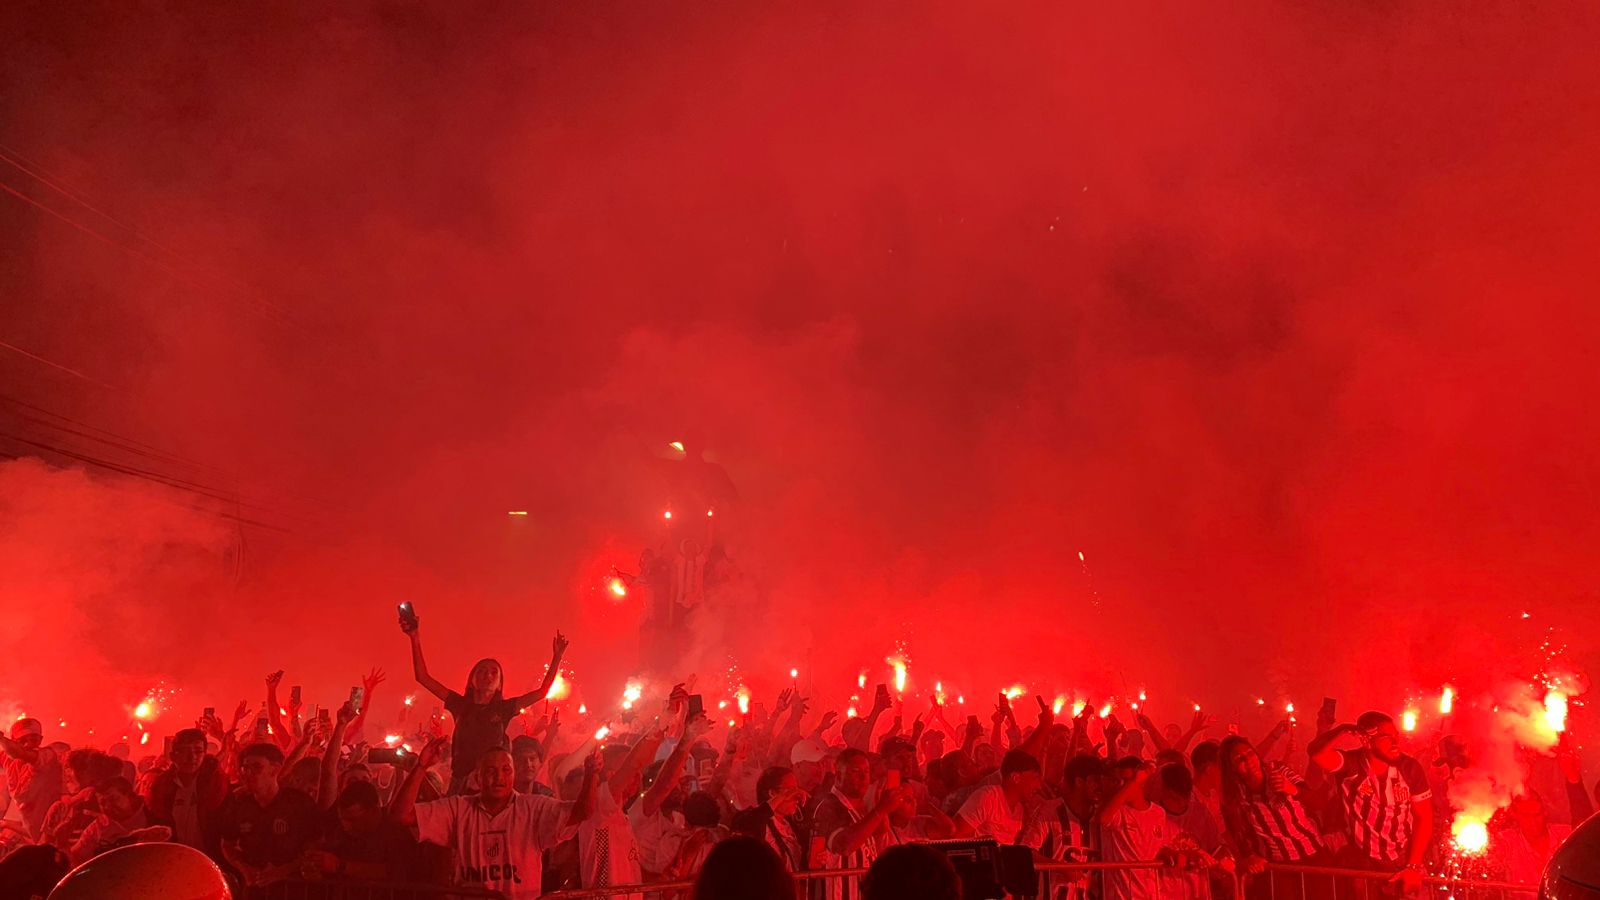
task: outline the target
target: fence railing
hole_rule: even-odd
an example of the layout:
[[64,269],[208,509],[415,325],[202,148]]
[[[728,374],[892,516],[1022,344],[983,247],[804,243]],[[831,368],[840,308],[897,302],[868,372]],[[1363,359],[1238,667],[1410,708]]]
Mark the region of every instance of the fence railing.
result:
[[321,880],[294,880],[236,890],[233,895],[240,900],[505,900],[504,894],[498,891],[475,888],[456,887],[407,882],[375,882],[334,879]]
[[[1359,900],[1373,897],[1397,895],[1384,887],[1395,877],[1393,872],[1320,866],[1284,864],[1269,864],[1262,875],[1240,875],[1239,880],[1247,895],[1264,900]],[[1491,896],[1537,894],[1538,885],[1481,878],[1425,875],[1421,882],[1426,886],[1446,889],[1455,900],[1488,900]],[[1259,887],[1252,893],[1251,886],[1265,883],[1265,889]]]
[[[1389,872],[1326,867],[1270,864],[1262,875],[1223,875],[1219,878],[1234,899],[1259,898],[1266,900],[1375,900],[1383,895],[1378,888],[1393,877]],[[1158,862],[1064,862],[1036,860],[1033,866],[1039,881],[1035,897],[1050,898],[1052,890],[1066,888],[1067,877],[1083,873],[1098,874],[1110,871],[1160,870],[1169,868]],[[1424,876],[1423,884],[1448,889],[1453,900],[1490,900],[1495,895],[1537,893],[1537,885],[1472,878]],[[545,895],[544,900],[591,900],[633,894],[658,894],[685,892],[693,887],[693,880],[642,883],[560,891]],[[861,868],[804,871],[795,873],[798,897],[805,898],[810,883],[829,879],[859,877],[868,870]]]

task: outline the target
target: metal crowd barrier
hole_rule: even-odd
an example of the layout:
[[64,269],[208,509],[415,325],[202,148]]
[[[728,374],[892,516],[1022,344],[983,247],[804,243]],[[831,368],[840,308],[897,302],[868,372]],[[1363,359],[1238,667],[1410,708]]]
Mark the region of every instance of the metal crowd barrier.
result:
[[[1241,874],[1220,878],[1231,900],[1383,900],[1400,896],[1383,888],[1393,873],[1352,869],[1270,864],[1264,873],[1252,876]],[[1071,887],[1061,875],[1131,870],[1159,870],[1167,867],[1158,862],[1089,862],[1079,863],[1036,860],[1034,866],[1040,882],[1035,897],[1050,900],[1064,893],[1083,898],[1085,892]],[[1439,889],[1453,900],[1509,900],[1515,895],[1536,894],[1536,885],[1468,878],[1424,876],[1423,884]],[[658,895],[692,890],[694,881],[642,883],[560,891],[545,895],[543,900],[593,900],[631,894]],[[810,882],[835,878],[858,877],[867,873],[865,868],[794,872],[799,899],[807,897]],[[1215,900],[1223,900],[1221,891],[1213,893]],[[1265,884],[1266,888],[1252,888],[1257,884]]]
[[[1285,864],[1268,864],[1265,873],[1253,876],[1240,874],[1238,878],[1246,900],[1382,900],[1401,897],[1399,890],[1389,886],[1393,872]],[[1421,880],[1426,888],[1435,888],[1453,900],[1495,900],[1538,894],[1538,885],[1467,877],[1458,878],[1428,875]],[[1251,888],[1264,881],[1266,888]]]
[[333,879],[323,880],[299,880],[279,882],[270,885],[235,891],[235,896],[241,900],[506,900],[501,892],[492,890],[403,882],[373,882]]

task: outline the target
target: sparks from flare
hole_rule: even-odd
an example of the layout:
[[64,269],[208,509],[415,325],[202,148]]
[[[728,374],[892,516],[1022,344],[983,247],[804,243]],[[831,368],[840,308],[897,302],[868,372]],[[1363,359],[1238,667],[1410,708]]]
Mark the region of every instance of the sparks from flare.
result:
[[1414,709],[1407,709],[1403,711],[1401,719],[1401,727],[1403,731],[1410,733],[1416,730],[1418,722],[1418,712]]
[[1552,690],[1547,692],[1544,701],[1544,716],[1546,725],[1554,732],[1558,734],[1565,731],[1568,711],[1568,698],[1564,692]]
[[610,733],[609,726],[602,726],[594,733],[594,739],[597,741],[603,741]]
[[560,701],[565,699],[569,696],[571,684],[562,672],[558,671],[551,682],[545,699],[549,701]]
[[1455,845],[1462,853],[1469,855],[1478,855],[1486,850],[1489,842],[1487,823],[1471,816],[1459,815],[1452,824],[1452,838]]
[[624,710],[631,710],[642,696],[642,688],[637,682],[630,680],[626,686],[622,698],[621,705]]

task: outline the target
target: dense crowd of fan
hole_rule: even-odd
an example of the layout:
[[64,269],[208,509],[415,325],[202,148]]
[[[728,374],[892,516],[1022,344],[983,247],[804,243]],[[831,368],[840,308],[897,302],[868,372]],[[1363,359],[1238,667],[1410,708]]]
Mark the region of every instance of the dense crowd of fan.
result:
[[[418,683],[441,702],[443,711],[382,742],[364,740],[364,717],[384,676],[373,671],[355,702],[307,715],[297,695],[280,707],[281,671],[268,677],[261,715],[242,702],[227,721],[211,711],[167,740],[163,753],[133,761],[127,744],[102,750],[47,742],[38,719],[18,719],[0,741],[6,772],[0,829],[0,898],[42,896],[68,868],[128,842],[175,841],[207,853],[247,895],[306,880],[450,885],[498,890],[510,898],[532,898],[554,890],[698,879],[695,896],[794,897],[793,872],[871,867],[869,876],[816,879],[810,889],[818,900],[954,896],[956,873],[933,841],[980,838],[1029,847],[1040,861],[1160,862],[1159,868],[1049,874],[1051,896],[1130,900],[1210,900],[1243,885],[1252,898],[1332,898],[1337,888],[1279,870],[1288,863],[1382,872],[1376,884],[1393,894],[1414,889],[1450,855],[1446,787],[1464,750],[1450,738],[1414,739],[1377,711],[1341,725],[1325,703],[1313,739],[1300,749],[1288,721],[1255,741],[1197,711],[1187,726],[1159,726],[1141,713],[1130,726],[1086,709],[1062,721],[1042,698],[1020,711],[1000,695],[987,725],[973,717],[953,724],[937,702],[909,722],[882,685],[862,715],[817,712],[792,688],[732,726],[717,728],[682,684],[672,687],[658,715],[638,715],[630,733],[565,735],[559,715],[527,716],[550,690],[568,643],[558,632],[543,685],[519,696],[506,696],[499,663],[480,660],[459,692],[430,675],[415,618],[403,619]],[[1554,821],[1531,789],[1497,817],[1483,866],[1501,879],[1530,884],[1571,827]],[[1559,755],[1571,825],[1594,810],[1573,754]]]

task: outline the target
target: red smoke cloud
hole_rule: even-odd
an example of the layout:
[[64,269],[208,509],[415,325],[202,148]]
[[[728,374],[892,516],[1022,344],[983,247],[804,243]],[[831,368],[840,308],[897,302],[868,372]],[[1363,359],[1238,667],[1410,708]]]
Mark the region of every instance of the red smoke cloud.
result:
[[[33,575],[0,584],[0,604],[30,617],[42,582],[65,586],[44,626],[0,652],[0,682],[24,705],[122,704],[162,676],[204,691],[256,694],[259,675],[283,665],[333,697],[372,661],[406,671],[392,603],[417,600],[441,674],[497,654],[515,682],[535,680],[553,627],[573,632],[576,673],[617,694],[632,662],[631,621],[586,605],[593,572],[631,561],[658,527],[662,446],[692,430],[727,468],[745,497],[738,556],[765,588],[759,608],[703,637],[758,673],[799,663],[840,685],[906,640],[914,668],[976,698],[1022,678],[1048,696],[1150,689],[1170,709],[1332,693],[1357,706],[1391,704],[1527,653],[1552,622],[1589,661],[1594,462],[1596,157],[1594,11],[1399,9],[1330,4],[1238,11],[1160,8],[758,8],[732,3],[661,9],[485,5],[465,10],[253,11],[6,10],[0,147],[117,219],[107,219],[2,162],[0,180],[104,236],[102,241],[8,194],[0,198],[0,341],[7,397],[1,450],[78,467],[62,449],[208,489],[157,498],[142,477],[7,466],[0,551]],[[95,592],[110,577],[131,625],[112,634],[64,626],[101,615]],[[183,458],[142,459],[50,414],[87,424]],[[168,547],[197,575],[174,584]]]

